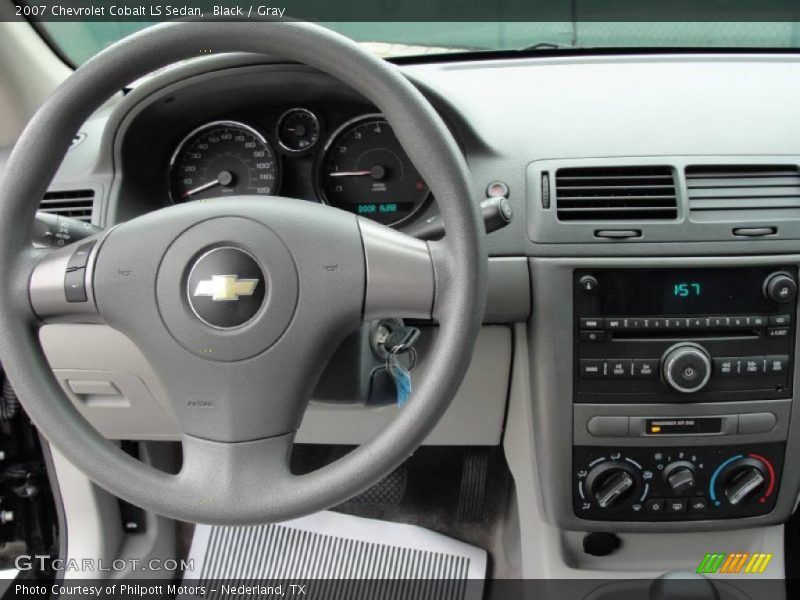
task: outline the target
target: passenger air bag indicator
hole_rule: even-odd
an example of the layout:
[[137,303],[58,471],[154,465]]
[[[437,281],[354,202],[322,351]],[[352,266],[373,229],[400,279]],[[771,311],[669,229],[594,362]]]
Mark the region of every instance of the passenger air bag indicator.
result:
[[664,419],[646,419],[646,435],[680,435],[703,434],[717,434],[721,433],[722,418],[718,417],[709,417],[705,418],[686,418]]

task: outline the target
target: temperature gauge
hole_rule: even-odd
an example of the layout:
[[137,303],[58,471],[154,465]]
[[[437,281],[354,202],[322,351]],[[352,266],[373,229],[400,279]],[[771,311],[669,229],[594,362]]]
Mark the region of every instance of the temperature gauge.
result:
[[277,127],[277,138],[282,148],[288,152],[297,153],[305,152],[311,148],[318,142],[320,135],[320,122],[315,114],[305,108],[294,108],[287,111],[280,117]]

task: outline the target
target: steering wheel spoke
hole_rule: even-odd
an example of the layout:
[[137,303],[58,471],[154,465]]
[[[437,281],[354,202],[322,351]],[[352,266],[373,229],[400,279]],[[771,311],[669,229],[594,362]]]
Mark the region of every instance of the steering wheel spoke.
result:
[[364,249],[366,268],[366,287],[364,305],[364,320],[369,321],[384,317],[402,317],[422,319],[430,319],[433,314],[436,291],[434,261],[428,243],[364,218],[359,218],[359,222]]
[[146,355],[152,357],[153,367],[180,422],[184,434],[210,441],[234,444],[292,434],[299,426],[316,384],[336,344],[332,341],[336,332],[331,331],[312,337],[288,332],[273,348],[245,361],[225,362],[206,359],[167,344],[163,353],[151,345],[146,345]]
[[99,234],[75,243],[44,253],[33,268],[29,280],[30,305],[38,318],[45,323],[102,323],[103,319],[98,312],[94,297],[93,282],[94,268],[98,251],[104,234]]
[[[185,435],[182,440],[183,458],[182,468],[175,478],[183,493],[191,495],[198,521],[228,522],[241,524],[241,520],[231,516],[239,512],[236,508],[247,508],[247,513],[254,514],[258,512],[257,507],[264,504],[265,500],[275,504],[288,500],[293,493],[297,478],[290,471],[290,458],[294,433],[269,438],[235,443],[224,443]],[[228,506],[232,508],[229,519],[220,518],[219,506]],[[276,520],[292,518],[291,510],[276,516]],[[213,484],[197,489],[197,481],[213,481]],[[255,524],[259,519],[248,519]]]

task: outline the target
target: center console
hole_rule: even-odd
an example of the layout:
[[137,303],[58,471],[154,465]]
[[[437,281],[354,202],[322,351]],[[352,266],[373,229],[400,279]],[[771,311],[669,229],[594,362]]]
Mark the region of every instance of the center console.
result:
[[694,257],[535,257],[529,259],[533,293],[533,315],[527,333],[532,401],[532,436],[543,514],[548,522],[568,531],[661,532],[719,531],[782,524],[793,513],[800,483],[800,420],[792,414],[796,399],[799,254],[778,256]]
[[[599,261],[597,266],[531,263],[535,283],[558,282],[571,287],[571,327],[568,349],[557,343],[552,356],[555,379],[570,377],[569,394],[545,403],[551,421],[572,406],[572,432],[569,456],[571,504],[559,506],[558,494],[545,490],[559,523],[570,528],[632,530],[685,523],[683,528],[713,528],[712,522],[771,519],[794,503],[794,496],[781,497],[794,387],[797,278],[797,263],[761,260],[715,261],[692,268],[673,260],[658,260],[659,266],[636,265],[624,266],[614,260]],[[557,440],[558,426],[541,434],[550,456],[564,448],[564,440]],[[537,295],[551,306],[560,298],[556,289],[540,289]],[[552,331],[551,337],[564,340],[560,332]],[[559,457],[550,462],[555,465],[567,463]],[[534,339],[546,333],[537,330]]]

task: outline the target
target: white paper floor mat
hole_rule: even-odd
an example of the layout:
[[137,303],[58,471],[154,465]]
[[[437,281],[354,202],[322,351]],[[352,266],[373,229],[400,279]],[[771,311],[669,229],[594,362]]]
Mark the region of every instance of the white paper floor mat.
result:
[[[420,527],[352,516],[327,511],[280,524],[245,527],[223,527],[200,525],[196,527],[189,558],[192,569],[184,573],[184,586],[202,590],[193,597],[216,598],[249,598],[300,597],[312,600],[320,598],[426,598],[448,600],[478,600],[482,594],[487,565],[486,551]],[[298,595],[298,585],[306,585]]]

